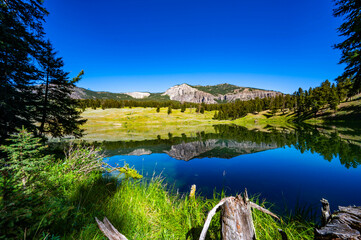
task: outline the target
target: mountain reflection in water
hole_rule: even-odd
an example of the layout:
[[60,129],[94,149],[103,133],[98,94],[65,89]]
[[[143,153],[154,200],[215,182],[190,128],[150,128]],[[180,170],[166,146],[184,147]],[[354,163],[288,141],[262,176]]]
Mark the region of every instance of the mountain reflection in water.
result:
[[277,129],[270,127],[257,131],[234,125],[214,125],[215,133],[198,132],[191,136],[184,135],[175,138],[171,133],[167,139],[156,138],[152,140],[137,141],[107,142],[101,143],[106,155],[110,157],[105,160],[108,164],[122,166],[125,162],[139,171],[146,179],[156,175],[164,176],[164,181],[181,192],[189,192],[191,184],[196,184],[198,193],[211,198],[214,191],[225,190],[227,195],[234,195],[247,188],[250,194],[259,194],[280,208],[284,209],[284,204],[291,208],[298,204],[302,205],[307,204],[319,209],[319,199],[324,198],[329,200],[333,207],[340,205],[361,205],[361,189],[354,186],[361,182],[361,150],[360,133],[354,129],[348,128],[301,126],[284,129]]
[[212,158],[212,157],[229,159],[240,155],[253,153],[288,146],[292,146],[301,152],[309,151],[322,155],[324,159],[330,161],[335,158],[339,158],[341,164],[347,168],[351,167],[356,168],[361,162],[361,135],[357,132],[353,132],[352,136],[359,138],[351,140],[342,138],[336,129],[331,128],[327,130],[309,126],[298,126],[297,128],[278,130],[270,128],[265,131],[250,130],[244,127],[235,125],[214,125],[216,133],[207,133],[201,132],[189,137],[183,134],[182,137],[173,137],[170,133],[168,139],[162,139],[158,138],[154,140],[135,141],[103,142],[102,145],[108,156],[119,155],[137,155],[135,156],[148,155],[154,153],[166,153],[175,159],[188,161],[197,158]]

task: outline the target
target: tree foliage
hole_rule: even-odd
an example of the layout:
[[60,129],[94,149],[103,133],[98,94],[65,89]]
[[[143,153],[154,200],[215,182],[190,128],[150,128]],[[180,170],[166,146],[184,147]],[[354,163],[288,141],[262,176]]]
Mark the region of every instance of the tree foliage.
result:
[[83,123],[79,118],[79,114],[75,108],[75,102],[70,99],[70,94],[76,80],[69,80],[66,73],[62,70],[63,64],[62,59],[57,57],[54,50],[49,42],[45,40],[43,25],[45,17],[48,13],[43,6],[43,0],[26,0],[20,1],[8,0],[0,2],[0,33],[1,37],[0,54],[0,141],[4,141],[10,134],[14,133],[16,128],[20,128],[23,126],[29,130],[41,134],[47,133],[56,136],[62,136],[66,134],[81,136],[79,125]]
[[347,64],[344,73],[339,77],[337,79],[338,83],[347,81],[347,79],[351,80],[353,86],[352,90],[353,94],[359,92],[361,89],[361,25],[361,2],[358,0],[335,0],[336,7],[334,10],[334,16],[339,17],[343,17],[344,21],[338,29],[339,33],[346,39],[343,41],[335,45],[335,48],[339,49],[343,52],[339,63]]

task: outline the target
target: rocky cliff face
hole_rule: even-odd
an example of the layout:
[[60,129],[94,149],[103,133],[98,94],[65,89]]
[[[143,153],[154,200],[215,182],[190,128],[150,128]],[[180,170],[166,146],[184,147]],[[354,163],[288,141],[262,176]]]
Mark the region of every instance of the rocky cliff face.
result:
[[87,98],[86,95],[85,91],[83,89],[76,87],[74,88],[73,89],[73,90],[71,94],[71,98],[76,99],[85,99]]
[[237,89],[232,92],[225,94],[219,94],[216,96],[206,92],[197,89],[190,86],[186,84],[180,84],[182,85],[177,85],[168,89],[163,95],[169,95],[170,99],[182,102],[205,103],[210,104],[217,103],[216,100],[220,101],[229,102],[233,102],[238,99],[244,101],[254,99],[258,97],[259,98],[274,97],[282,93],[279,92],[247,88],[241,88]]
[[170,88],[164,93],[161,95],[168,95],[172,101],[173,100],[174,100],[182,102],[205,103],[216,103],[215,98],[212,94],[201,91],[186,84],[181,84]]
[[142,99],[150,96],[150,93],[146,92],[131,92],[127,93],[124,93],[134,98],[138,99]]
[[274,97],[282,93],[279,92],[263,90],[253,90],[255,89],[250,90],[249,88],[244,88],[246,89],[240,89],[236,90],[232,93],[218,96],[218,100],[223,101],[229,102],[233,102],[238,99],[242,100],[240,101],[245,101],[254,99],[258,97],[259,99],[270,97]]

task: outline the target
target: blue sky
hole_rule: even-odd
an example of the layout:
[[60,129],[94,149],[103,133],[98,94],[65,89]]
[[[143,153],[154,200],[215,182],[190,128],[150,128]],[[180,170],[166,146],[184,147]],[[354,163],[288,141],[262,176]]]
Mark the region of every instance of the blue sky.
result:
[[75,76],[83,68],[86,74],[78,86],[94,90],[118,92],[140,91],[161,92],[176,84],[187,83],[194,85],[212,85],[222,83],[276,90],[291,94],[300,87],[307,89],[318,85],[325,79],[333,80],[343,72],[343,66],[338,64],[340,52],[331,47],[342,40],[336,31],[342,20],[332,17],[333,0],[305,0],[301,1],[285,0],[222,0],[113,0],[101,1],[89,0],[85,1],[73,0],[46,0],[45,5],[50,14],[46,20],[45,28],[47,35],[65,62],[65,70],[71,72],[71,76]]

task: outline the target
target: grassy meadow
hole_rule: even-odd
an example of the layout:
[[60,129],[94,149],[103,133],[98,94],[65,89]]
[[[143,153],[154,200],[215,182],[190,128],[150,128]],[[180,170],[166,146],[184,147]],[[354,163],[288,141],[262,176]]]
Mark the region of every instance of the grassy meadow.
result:
[[231,120],[213,120],[215,111],[205,111],[204,114],[197,113],[195,109],[188,108],[183,114],[179,109],[173,109],[171,114],[167,114],[167,108],[161,108],[159,113],[156,112],[156,108],[131,108],[95,109],[87,109],[82,113],[82,117],[89,120],[83,127],[86,131],[86,136],[82,139],[93,141],[105,140],[112,141],[116,141],[155,139],[159,136],[167,139],[170,132],[173,136],[179,136],[183,133],[189,136],[202,131],[209,133],[215,132],[213,125],[218,124],[235,124],[244,126],[249,128],[262,130],[269,125],[282,127],[290,125],[289,120],[294,116],[290,113],[283,114],[279,112],[274,115],[267,111],[262,112],[258,114],[249,114],[245,117],[241,119]]

